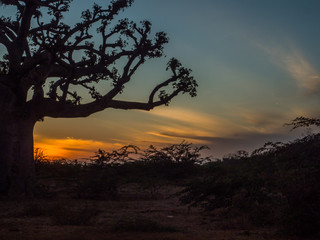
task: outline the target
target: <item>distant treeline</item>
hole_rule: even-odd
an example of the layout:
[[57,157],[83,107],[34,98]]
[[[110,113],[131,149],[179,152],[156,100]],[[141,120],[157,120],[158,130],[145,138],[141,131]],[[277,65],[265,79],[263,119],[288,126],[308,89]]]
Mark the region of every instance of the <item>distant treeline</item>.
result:
[[218,217],[227,219],[241,216],[253,225],[261,227],[267,226],[279,228],[283,233],[301,236],[319,236],[320,224],[320,134],[315,134],[287,143],[267,143],[262,147],[256,150],[252,154],[242,151],[229,155],[221,160],[200,157],[202,152],[206,147],[198,147],[186,142],[172,145],[159,149],[151,146],[143,152],[136,146],[126,146],[118,150],[110,152],[99,150],[89,163],[80,163],[76,161],[69,162],[64,160],[49,162],[39,149],[36,155],[36,168],[38,177],[37,192],[39,197],[54,197],[61,191],[66,191],[74,197],[96,199],[110,199],[120,198],[119,187],[128,184],[135,184],[150,193],[150,197],[156,197],[159,189],[165,185],[179,185],[181,190],[176,193],[181,203],[193,207],[198,207],[213,218]]

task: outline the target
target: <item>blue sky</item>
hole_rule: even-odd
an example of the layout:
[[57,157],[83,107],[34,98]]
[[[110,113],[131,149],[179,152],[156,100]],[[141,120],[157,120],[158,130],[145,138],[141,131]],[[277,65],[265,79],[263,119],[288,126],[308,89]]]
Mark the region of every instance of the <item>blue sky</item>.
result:
[[[242,149],[250,151],[268,141],[287,141],[303,135],[304,131],[291,131],[282,125],[298,116],[319,117],[320,85],[320,13],[320,0],[280,0],[274,1],[240,0],[136,0],[131,8],[124,11],[120,16],[136,21],[147,19],[153,23],[153,32],[164,31],[168,33],[170,40],[165,49],[166,58],[151,61],[142,66],[124,92],[123,98],[143,100],[157,82],[165,80],[168,76],[165,70],[166,62],[172,57],[178,58],[185,67],[191,68],[199,84],[198,96],[193,98],[183,95],[175,99],[169,107],[161,107],[150,112],[109,110],[95,114],[86,119],[52,119],[46,118],[44,122],[36,124],[35,133],[36,146],[49,149],[56,148],[69,158],[91,156],[98,148],[109,149],[132,143],[144,147],[150,144],[161,145],[186,141],[211,147],[211,153],[215,158]],[[75,22],[81,11],[91,6],[88,1],[76,0],[65,21]],[[108,2],[100,0],[96,2],[102,5]]]

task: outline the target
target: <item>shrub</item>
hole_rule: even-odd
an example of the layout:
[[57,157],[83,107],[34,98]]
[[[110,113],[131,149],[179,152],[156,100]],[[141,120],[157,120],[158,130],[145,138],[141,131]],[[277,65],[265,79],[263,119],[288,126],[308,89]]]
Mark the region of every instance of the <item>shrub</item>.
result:
[[185,187],[179,194],[181,202],[190,206],[190,207],[199,206],[207,212],[212,212],[218,209],[225,209],[231,215],[235,213],[240,214],[247,214],[252,223],[260,225],[277,225],[281,227],[286,234],[293,234],[301,236],[307,236],[319,234],[320,224],[320,134],[315,134],[286,144],[280,143],[268,143],[261,148],[253,152],[251,156],[241,156],[237,159],[233,156],[231,160],[209,163],[203,168],[207,171],[203,178],[198,179],[188,183]]

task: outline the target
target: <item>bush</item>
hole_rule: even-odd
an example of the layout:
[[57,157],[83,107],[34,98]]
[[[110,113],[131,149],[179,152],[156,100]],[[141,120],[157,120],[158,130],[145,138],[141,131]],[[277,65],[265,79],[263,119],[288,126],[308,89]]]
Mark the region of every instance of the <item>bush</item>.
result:
[[216,209],[224,209],[231,216],[234,214],[246,214],[253,224],[263,225],[277,225],[281,227],[286,234],[293,234],[301,236],[309,236],[319,234],[320,226],[320,134],[314,134],[287,144],[279,143],[269,143],[254,152],[250,157],[241,155],[238,159],[234,155],[230,158],[218,162],[208,163],[202,167],[206,172],[203,177],[188,183],[185,187],[179,194],[181,203],[191,206],[189,207],[199,206],[207,212],[213,213]]

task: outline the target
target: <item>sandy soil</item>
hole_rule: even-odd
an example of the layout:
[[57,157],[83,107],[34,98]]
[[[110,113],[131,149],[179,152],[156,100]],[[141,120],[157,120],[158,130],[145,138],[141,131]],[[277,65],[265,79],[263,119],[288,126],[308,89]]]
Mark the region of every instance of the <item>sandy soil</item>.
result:
[[[50,200],[32,200],[18,201],[0,200],[0,240],[20,239],[24,240],[45,240],[49,239],[60,240],[94,240],[99,239],[118,240],[135,240],[139,239],[146,240],[241,240],[258,240],[262,239],[283,240],[289,238],[282,238],[272,229],[254,229],[246,224],[245,219],[234,219],[226,222],[206,215],[198,209],[189,209],[185,206],[180,205],[177,198],[174,194],[178,189],[174,187],[164,187],[156,192],[156,194],[141,190],[131,186],[122,188],[117,199],[111,200],[84,200],[72,198],[65,196],[60,196]],[[93,217],[84,224],[77,225],[59,222],[54,218],[60,210],[62,216],[67,216],[70,209],[78,209],[84,212],[88,210],[94,210]],[[77,218],[89,217],[81,214]],[[137,224],[136,228],[129,225]],[[159,230],[159,226],[164,228]]]

